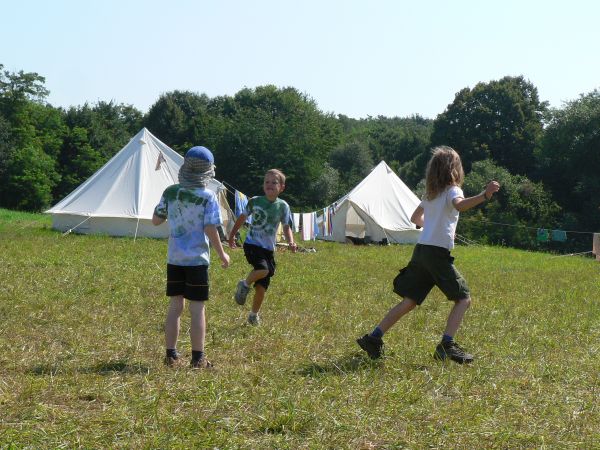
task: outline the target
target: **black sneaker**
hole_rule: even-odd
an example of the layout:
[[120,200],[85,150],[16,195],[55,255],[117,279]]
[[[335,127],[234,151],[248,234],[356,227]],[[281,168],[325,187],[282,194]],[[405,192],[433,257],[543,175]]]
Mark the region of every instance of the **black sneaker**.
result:
[[444,361],[448,358],[460,364],[466,363],[470,363],[474,360],[473,355],[465,352],[457,343],[453,341],[447,342],[440,342],[437,346],[434,354],[434,358],[438,360]]
[[383,353],[383,342],[382,338],[372,336],[366,333],[364,336],[356,340],[358,344],[368,355],[372,359],[377,359],[381,357]]

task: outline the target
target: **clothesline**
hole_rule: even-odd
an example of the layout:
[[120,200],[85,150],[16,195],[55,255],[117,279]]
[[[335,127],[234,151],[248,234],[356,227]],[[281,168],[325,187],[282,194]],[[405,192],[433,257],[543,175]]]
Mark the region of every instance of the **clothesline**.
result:
[[593,253],[593,249],[589,251],[576,253],[565,254],[561,255],[552,256],[552,258],[556,258],[570,256],[577,256],[586,254]]
[[[523,228],[535,230],[544,229],[541,227],[534,227],[523,225],[508,224],[499,222],[490,221],[484,218],[483,219],[478,221],[482,222],[497,225],[501,225],[505,226]],[[588,234],[594,234],[594,232],[586,231],[560,230],[567,233]],[[474,219],[469,219],[472,220]]]
[[[223,181],[221,181],[221,185],[222,183],[226,190],[226,191],[233,195],[235,195],[236,190],[237,191],[240,192],[242,191],[239,191],[233,186],[227,182]],[[234,190],[232,192],[231,188],[232,189]],[[228,185],[229,187],[229,188],[227,187]],[[231,189],[229,189],[230,187]]]

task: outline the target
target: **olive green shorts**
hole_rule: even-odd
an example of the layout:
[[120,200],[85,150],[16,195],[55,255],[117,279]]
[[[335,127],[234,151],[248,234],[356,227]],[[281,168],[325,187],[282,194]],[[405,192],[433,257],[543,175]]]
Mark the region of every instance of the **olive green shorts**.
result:
[[407,267],[403,268],[393,281],[394,292],[400,296],[409,298],[420,305],[425,299],[433,287],[437,286],[446,296],[448,300],[455,301],[470,297],[470,292],[466,281],[458,271],[453,264],[454,258],[450,255],[450,251],[444,248],[430,245],[417,244],[414,249],[412,257]]

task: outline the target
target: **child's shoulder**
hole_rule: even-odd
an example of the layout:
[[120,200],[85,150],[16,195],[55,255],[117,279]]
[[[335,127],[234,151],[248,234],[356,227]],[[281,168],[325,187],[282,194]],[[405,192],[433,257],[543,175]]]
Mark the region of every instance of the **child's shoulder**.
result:
[[284,206],[289,208],[289,204],[284,200],[279,197],[278,197],[276,201],[279,202],[280,205]]
[[174,199],[176,196],[180,188],[180,184],[174,184],[169,186],[164,190],[163,195],[166,199]]
[[446,191],[448,193],[454,194],[458,194],[462,195],[463,191],[461,186],[454,184],[453,184],[449,186],[448,187]]

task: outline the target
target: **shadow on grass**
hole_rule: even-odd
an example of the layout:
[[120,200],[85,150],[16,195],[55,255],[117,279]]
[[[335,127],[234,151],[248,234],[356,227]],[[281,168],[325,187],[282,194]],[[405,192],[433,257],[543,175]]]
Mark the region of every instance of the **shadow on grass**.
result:
[[77,372],[87,374],[94,373],[104,375],[115,373],[149,373],[150,369],[148,366],[135,362],[130,362],[123,360],[114,360],[116,361],[101,362],[91,366],[74,369],[64,367],[60,364],[41,364],[34,367],[29,371],[30,374],[43,376],[44,375],[50,375],[54,376],[63,373]]
[[149,373],[150,369],[149,367],[140,363],[125,361],[127,360],[113,360],[115,361],[101,362],[89,367],[80,369],[79,373],[97,373],[103,375],[111,374],[116,372],[121,373]]
[[301,376],[312,377],[318,376],[326,374],[343,375],[365,369],[374,368],[380,368],[383,364],[383,360],[373,360],[361,353],[354,353],[342,357],[334,361],[328,361],[324,363],[312,363],[297,369],[294,373]]
[[34,367],[30,370],[28,372],[33,375],[39,375],[41,376],[46,375],[50,375],[55,376],[60,372],[64,372],[63,368],[56,364],[42,364]]

